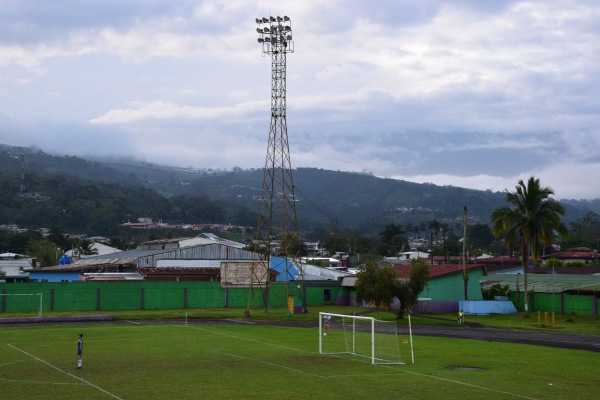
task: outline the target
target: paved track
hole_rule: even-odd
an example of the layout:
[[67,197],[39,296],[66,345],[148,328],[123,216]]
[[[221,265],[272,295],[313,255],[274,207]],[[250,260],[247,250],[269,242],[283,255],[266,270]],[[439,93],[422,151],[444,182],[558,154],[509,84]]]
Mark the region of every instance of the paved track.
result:
[[[488,328],[466,324],[462,326],[450,327],[413,326],[412,331],[413,335],[418,336],[443,337],[451,338],[480,340],[496,342],[520,343],[559,348],[576,349],[600,352],[600,335],[590,335],[563,333],[552,331],[542,331]],[[87,321],[85,317],[67,321],[46,320],[42,318],[36,318],[26,322],[12,322],[7,319],[0,319],[0,327],[29,326],[43,326],[61,324],[155,324],[163,323],[182,324],[184,320],[154,320],[134,321],[112,320],[106,321],[91,318]],[[314,323],[282,322],[222,319],[216,320],[188,320],[189,324],[238,324],[291,326],[317,329],[318,325]]]
[[456,338],[481,340],[497,342],[519,343],[561,348],[579,349],[600,352],[600,335],[588,335],[553,332],[546,332],[526,330],[486,328],[478,327],[445,328],[421,326],[413,327],[413,335],[417,335]]

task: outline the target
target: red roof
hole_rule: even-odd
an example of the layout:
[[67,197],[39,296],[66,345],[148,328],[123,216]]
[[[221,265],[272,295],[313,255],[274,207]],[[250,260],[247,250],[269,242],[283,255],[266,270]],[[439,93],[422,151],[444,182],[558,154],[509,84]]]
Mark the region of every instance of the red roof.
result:
[[[430,278],[438,277],[455,273],[462,273],[463,269],[462,265],[452,264],[446,265],[433,265],[429,266]],[[394,269],[403,277],[408,277],[412,265],[394,265]],[[484,265],[478,264],[468,264],[467,267],[468,270],[484,268]]]
[[600,259],[600,255],[598,252],[587,249],[572,249],[565,251],[551,254],[541,257],[544,259],[554,258],[561,259],[582,259],[591,260]]

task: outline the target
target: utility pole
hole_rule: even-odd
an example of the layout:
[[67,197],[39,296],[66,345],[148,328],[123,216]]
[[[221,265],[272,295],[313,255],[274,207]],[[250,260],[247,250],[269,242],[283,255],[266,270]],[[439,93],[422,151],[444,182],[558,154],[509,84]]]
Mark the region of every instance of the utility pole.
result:
[[468,275],[466,250],[467,234],[467,207],[465,204],[464,208],[463,223],[463,269],[464,291],[464,299],[468,301]]

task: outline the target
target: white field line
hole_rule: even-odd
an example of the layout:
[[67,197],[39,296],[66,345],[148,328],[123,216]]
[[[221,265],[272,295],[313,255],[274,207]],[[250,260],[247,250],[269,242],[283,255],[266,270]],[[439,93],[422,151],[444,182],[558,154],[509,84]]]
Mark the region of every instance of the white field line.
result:
[[126,320],[124,321],[132,324],[141,325],[141,324],[142,323],[129,320]]
[[[0,381],[9,382],[20,383],[37,384],[41,384],[64,385],[85,385],[82,383],[77,383],[55,382],[42,381],[26,380],[20,380],[0,378]],[[19,360],[2,364],[0,364],[0,368],[9,365],[25,362],[29,362],[33,361],[29,358],[27,359]]]
[[265,364],[270,366],[287,370],[320,378],[323,378],[324,376],[319,375],[289,367],[252,358],[230,353],[223,352],[215,350],[211,351],[221,354],[224,354],[231,357],[242,359],[250,360],[254,362]]
[[52,368],[84,383],[112,397],[116,399],[123,400],[119,397],[99,387],[84,379],[72,374],[65,371],[51,364],[46,361],[10,344],[6,344],[10,347],[41,362]]
[[82,383],[67,383],[42,381],[24,380],[20,380],[8,379],[0,378],[0,381],[6,382],[21,383],[33,384],[54,385],[68,385],[83,386],[86,384]]
[[[471,387],[486,391],[489,391],[515,397],[531,400],[536,400],[535,398],[500,390],[481,386],[465,382],[435,376],[393,367],[389,365],[378,365],[381,367],[392,369],[400,373],[404,373],[416,375],[448,382]],[[313,352],[303,350],[291,347],[278,345],[254,339],[250,339],[243,337],[215,331],[208,329],[193,326],[194,328],[214,334],[248,341],[267,345],[273,347],[278,347],[293,350],[300,352],[313,354]],[[371,374],[355,375],[335,375],[321,376],[298,370],[300,372],[318,377],[328,378],[335,377],[342,378],[340,377],[362,376],[369,375]],[[363,360],[352,358],[354,361],[365,363]],[[350,360],[351,358],[341,357]],[[287,367],[279,366],[286,369]]]
[[[534,398],[515,393],[505,391],[486,387],[450,379],[436,376],[417,372],[406,370],[398,369],[399,372],[416,375],[443,381],[475,388],[486,391],[489,391],[502,394],[509,396],[515,397],[532,400],[537,400]],[[387,368],[392,368],[388,366],[382,365],[382,367]]]
[[22,359],[24,360],[19,360],[2,364],[0,364],[0,367],[4,367],[5,366],[22,362],[28,362],[32,360],[28,359]]
[[300,349],[287,346],[279,345],[275,344],[254,339],[250,339],[245,337],[238,336],[226,333],[215,331],[209,329],[203,328],[197,327],[199,326],[192,325],[193,328],[213,334],[232,338],[237,339],[244,340],[249,342],[253,342],[266,345],[272,347],[277,347],[285,349],[297,351],[302,353],[306,353],[313,354],[313,352]]

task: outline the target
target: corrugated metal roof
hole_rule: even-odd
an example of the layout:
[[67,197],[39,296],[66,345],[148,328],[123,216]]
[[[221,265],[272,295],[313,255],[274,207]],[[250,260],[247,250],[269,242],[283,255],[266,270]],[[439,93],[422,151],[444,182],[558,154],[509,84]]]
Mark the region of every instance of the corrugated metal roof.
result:
[[[528,274],[528,290],[533,290],[539,293],[560,293],[572,290],[577,290],[592,291],[600,289],[600,275],[582,275],[550,274]],[[516,292],[518,282],[519,291],[524,291],[524,278],[522,274],[493,274],[480,279],[481,288],[485,290],[498,283],[501,287],[508,286],[511,291]]]
[[141,274],[137,272],[131,272],[127,273],[86,273],[79,275],[85,281],[135,281],[144,280]]
[[[156,268],[220,268],[221,262],[225,260],[191,260],[169,259],[161,259],[157,261]],[[227,262],[231,262],[240,261],[240,260],[226,260]],[[248,261],[246,260],[241,260],[242,261]]]
[[196,276],[220,276],[220,268],[181,268],[140,268],[138,271],[145,276],[155,276],[159,275],[164,276],[184,275],[189,276],[189,275]]
[[79,260],[73,264],[60,265],[34,269],[32,268],[27,269],[28,272],[61,272],[84,271],[96,271],[108,266],[131,265],[135,265],[137,260],[136,258],[97,258],[88,258]]

